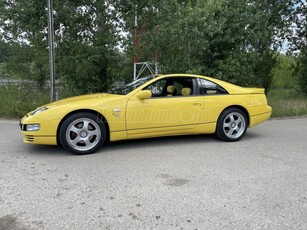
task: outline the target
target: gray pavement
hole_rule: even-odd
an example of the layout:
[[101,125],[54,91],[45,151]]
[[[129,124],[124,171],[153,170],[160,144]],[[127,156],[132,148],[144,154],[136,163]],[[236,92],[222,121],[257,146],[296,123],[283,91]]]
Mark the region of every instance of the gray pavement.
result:
[[234,143],[221,142],[211,135],[172,137],[110,143],[95,154],[83,156],[71,155],[58,147],[50,146],[37,146],[24,144],[16,122],[0,120],[0,230],[73,229],[134,229],[236,229],[284,229],[307,230],[307,117],[299,119],[270,120],[247,131],[246,135],[241,141]]

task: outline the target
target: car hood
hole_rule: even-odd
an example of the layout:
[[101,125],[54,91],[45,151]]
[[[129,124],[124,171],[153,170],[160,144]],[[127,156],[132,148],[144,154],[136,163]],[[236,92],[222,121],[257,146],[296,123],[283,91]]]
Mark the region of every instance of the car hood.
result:
[[98,104],[102,104],[104,102],[112,100],[117,98],[122,97],[122,95],[118,95],[105,93],[99,93],[97,94],[93,94],[78,96],[62,99],[48,104],[44,106],[50,108],[59,106],[78,107],[90,107],[94,106]]

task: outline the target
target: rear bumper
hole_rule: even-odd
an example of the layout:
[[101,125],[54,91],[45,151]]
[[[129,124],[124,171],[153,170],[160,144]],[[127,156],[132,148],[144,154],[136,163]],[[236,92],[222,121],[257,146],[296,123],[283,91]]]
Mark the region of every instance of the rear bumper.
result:
[[255,115],[250,117],[249,127],[252,127],[258,124],[267,120],[271,117],[272,112],[272,108],[270,106],[266,106],[265,111],[264,109],[263,113]]

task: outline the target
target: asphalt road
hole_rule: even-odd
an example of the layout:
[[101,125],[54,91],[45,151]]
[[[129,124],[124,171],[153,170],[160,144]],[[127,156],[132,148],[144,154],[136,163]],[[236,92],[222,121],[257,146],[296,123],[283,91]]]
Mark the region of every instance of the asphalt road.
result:
[[96,154],[83,156],[72,155],[57,147],[28,145],[23,143],[16,121],[0,121],[0,230],[73,229],[114,229],[119,230],[130,229],[134,230],[143,229],[210,229],[237,229],[307,230],[307,118],[284,120],[270,120],[247,131],[245,138],[235,143],[221,142],[211,135],[206,135],[183,137],[172,137],[111,143]]

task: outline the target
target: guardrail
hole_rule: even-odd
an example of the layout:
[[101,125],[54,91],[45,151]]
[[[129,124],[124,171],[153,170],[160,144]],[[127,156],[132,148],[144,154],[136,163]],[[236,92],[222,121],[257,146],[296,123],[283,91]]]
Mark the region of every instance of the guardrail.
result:
[[[0,86],[17,86],[25,83],[29,84],[31,83],[36,84],[36,82],[32,80],[13,79],[6,79],[0,78]],[[45,86],[50,86],[50,81],[45,81]],[[58,80],[56,83],[56,86],[59,86]]]
[[[19,85],[23,83],[35,83],[35,81],[31,80],[16,79],[12,79],[0,78],[0,86],[16,85]],[[46,83],[48,84],[47,80]]]

